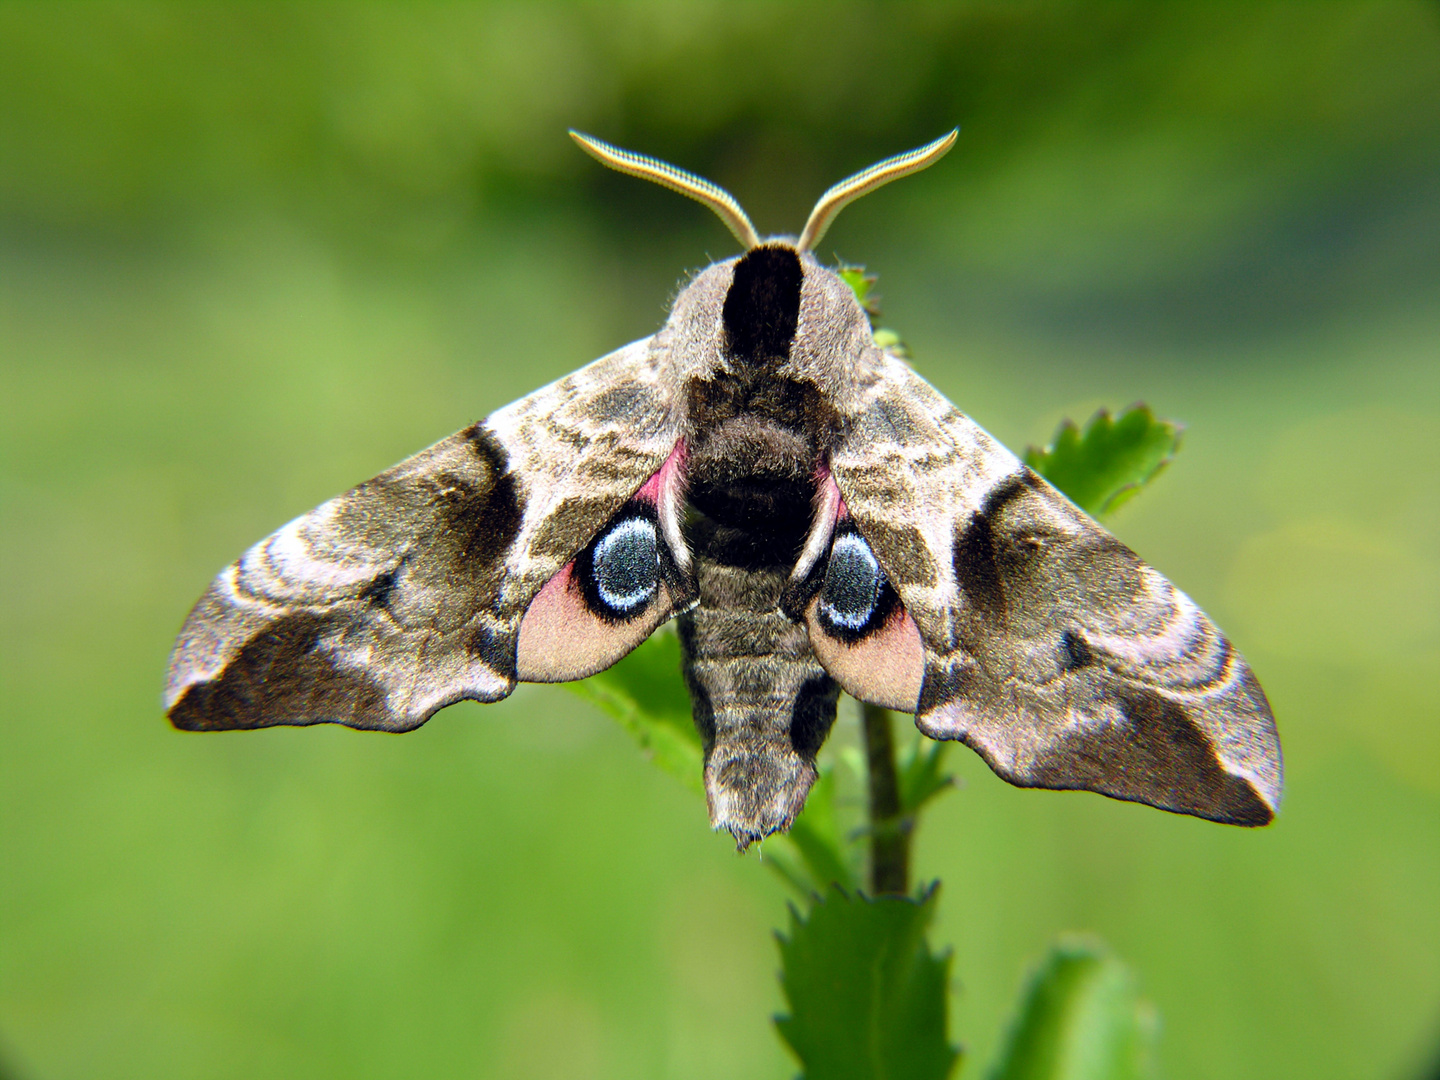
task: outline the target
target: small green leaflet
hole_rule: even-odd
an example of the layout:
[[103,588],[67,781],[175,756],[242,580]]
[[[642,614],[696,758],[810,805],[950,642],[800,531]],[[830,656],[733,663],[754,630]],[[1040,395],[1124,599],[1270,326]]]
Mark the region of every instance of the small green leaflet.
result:
[[789,933],[778,936],[782,963],[782,988],[791,1013],[775,1019],[779,1033],[800,1060],[805,1080],[942,1080],[951,1074],[960,1053],[946,1038],[950,953],[932,954],[924,934],[933,916],[937,892],[933,886],[917,899],[900,896],[867,897],[831,887],[804,917],[792,906]]
[[1081,431],[1070,419],[1061,423],[1050,446],[1043,448],[1027,447],[1024,461],[1090,515],[1100,518],[1114,512],[1150,481],[1170,462],[1179,446],[1183,425],[1157,418],[1145,404],[1135,404],[1113,418],[1107,410],[1099,410]]
[[874,275],[867,275],[863,265],[853,265],[841,262],[836,272],[846,284],[850,286],[861,306],[870,317],[872,322],[881,315],[878,305],[878,295],[871,295],[878,278]]
[[901,806],[903,814],[913,817],[928,801],[954,786],[954,777],[943,770],[943,761],[951,743],[919,738],[901,759],[898,770]]
[[909,354],[899,334],[894,330],[878,326],[880,316],[879,297],[873,290],[878,278],[874,275],[867,275],[863,265],[853,265],[841,262],[835,271],[851,289],[868,317],[872,327],[872,336],[876,345],[902,358],[908,358]]
[[1139,999],[1133,973],[1101,944],[1088,938],[1062,939],[1032,977],[991,1080],[1142,1080],[1153,1075],[1153,1055],[1159,1023],[1153,1008]]

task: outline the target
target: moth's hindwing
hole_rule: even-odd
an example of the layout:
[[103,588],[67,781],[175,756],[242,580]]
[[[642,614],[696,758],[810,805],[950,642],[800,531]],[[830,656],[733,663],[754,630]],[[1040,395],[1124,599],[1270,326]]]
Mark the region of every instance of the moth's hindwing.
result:
[[[657,510],[677,493],[653,479],[676,450],[677,436],[667,395],[657,377],[664,358],[648,338],[619,350],[452,436],[283,527],[222,572],[188,617],[172,654],[166,694],[168,714],[178,728],[215,729],[326,722],[395,731],[414,729],[442,706],[463,698],[494,702],[510,692],[518,678],[544,677],[573,645],[533,633],[517,670],[523,616],[543,587],[593,549],[596,538],[627,504],[646,508],[657,523],[654,557],[665,570],[652,595],[619,618],[581,639],[591,659],[621,656],[687,595],[683,553],[674,554]],[[601,584],[635,585],[636,572],[611,561]]]
[[963,415],[898,359],[887,357],[887,365],[850,432],[832,456],[832,474],[855,526],[917,628],[923,647],[923,684],[914,707],[920,729],[933,738],[962,740],[977,750],[1002,777],[1020,786],[1085,789],[1234,824],[1264,825],[1278,808],[1282,783],[1279,741],[1267,699],[1244,660],[1213,624],[1187,597]]
[[817,659],[845,691],[860,700],[909,713],[916,712],[925,668],[924,648],[916,624],[905,609],[874,552],[849,513],[831,474],[821,478],[816,523],[807,552],[823,546],[829,549],[824,559],[809,568],[804,557],[796,571],[809,577],[790,599],[790,605],[800,609],[807,626],[810,645]]
[[584,678],[613,665],[678,610],[682,610],[693,600],[695,589],[679,524],[683,507],[683,476],[684,444],[680,441],[660,469],[594,535],[587,545],[544,585],[529,606],[520,624],[517,651],[517,677],[524,682],[560,682]]

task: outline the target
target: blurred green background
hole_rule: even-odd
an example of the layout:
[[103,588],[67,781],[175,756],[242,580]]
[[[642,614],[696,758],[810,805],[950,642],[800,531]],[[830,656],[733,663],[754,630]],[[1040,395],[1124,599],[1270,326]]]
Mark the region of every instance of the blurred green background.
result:
[[854,170],[961,124],[961,140],[943,164],[846,210],[821,248],[879,272],[886,314],[933,383],[1014,449],[1047,438],[1059,419],[1141,399],[1190,425],[1178,462],[1111,525],[1227,628],[1269,690],[1287,751],[1287,804],[1273,828],[1241,831],[1086,795],[1011,790],[963,748],[953,755],[965,784],[930,813],[918,841],[918,875],[945,881],[933,940],[955,945],[952,1027],[980,1077],[1027,969],[1059,930],[1097,931],[1133,966],[1162,1015],[1166,1077],[1415,1078],[1432,1065],[1440,1030],[1440,111],[1440,4],[767,4],[318,5],[0,5],[0,874],[0,1069],[21,1080],[122,1077],[783,1077],[794,1073],[767,1019],[780,1005],[772,929],[786,920],[781,883],[708,829],[700,801],[646,762],[619,728],[561,688],[527,687],[499,706],[458,705],[404,738],[321,729],[197,736],[169,730],[157,700],[172,635],[215,571],[287,519],[516,397],[657,326],[683,274],[735,250],[721,224],[694,203],[599,168],[564,137],[570,125],[698,171],[735,192],[762,231],[796,231],[821,189]]

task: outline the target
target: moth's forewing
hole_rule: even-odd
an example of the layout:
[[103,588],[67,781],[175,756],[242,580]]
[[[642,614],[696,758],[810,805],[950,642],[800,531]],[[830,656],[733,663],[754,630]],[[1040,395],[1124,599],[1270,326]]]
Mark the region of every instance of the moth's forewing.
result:
[[[648,338],[609,355],[441,442],[287,525],[221,573],[187,619],[172,655],[165,702],[172,722],[186,729],[216,729],[327,722],[396,731],[413,729],[446,704],[464,698],[493,702],[509,693],[517,678],[516,648],[523,616],[535,597],[667,461],[676,444],[676,425],[661,375],[663,352]],[[683,578],[667,582],[667,601],[684,594]],[[545,647],[536,648],[531,663],[542,664]]]
[[509,693],[514,677],[503,650],[504,618],[494,616],[508,580],[506,557],[524,518],[524,495],[508,469],[508,455],[493,433],[478,425],[443,441],[281,528],[221,573],[187,619],[172,654],[165,702],[176,727],[200,730],[334,722],[365,728],[409,730],[446,702],[464,695],[492,701]]
[[1265,824],[1278,808],[1282,783],[1279,741],[1268,702],[1248,666],[1210,620],[1183,594],[992,439],[897,359],[890,358],[862,418],[832,458],[832,471],[845,502],[919,630],[926,657],[916,723],[930,737],[962,740],[980,752],[1000,776],[1023,787],[1080,788],[1234,824]]

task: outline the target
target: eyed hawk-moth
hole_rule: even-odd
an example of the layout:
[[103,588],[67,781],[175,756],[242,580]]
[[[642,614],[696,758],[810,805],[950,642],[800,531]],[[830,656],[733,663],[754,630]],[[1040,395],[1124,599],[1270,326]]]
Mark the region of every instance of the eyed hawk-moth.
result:
[[677,617],[712,823],[743,846],[791,825],[816,775],[815,756],[835,720],[838,692],[910,714],[927,737],[967,742],[1002,778],[1021,786],[1087,790],[1228,823],[1259,826],[1273,818],[1282,789],[1279,739],[1265,694],[1237,651],[1193,602],[958,410],[892,350],[878,346],[855,292],[811,253],[835,214],[853,198],[936,161],[957,133],[870,167],[825,192],[799,238],[761,238],[729,193],[687,172],[573,132],[580,145],[608,166],[661,183],[712,208],[745,249],[700,271],[680,293],[664,327],[519,400],[282,527],[221,572],[186,620],[171,657],[165,703],[175,727],[204,730],[326,723],[406,732],[456,700],[498,701],[520,682],[579,680],[613,665],[665,621]]

